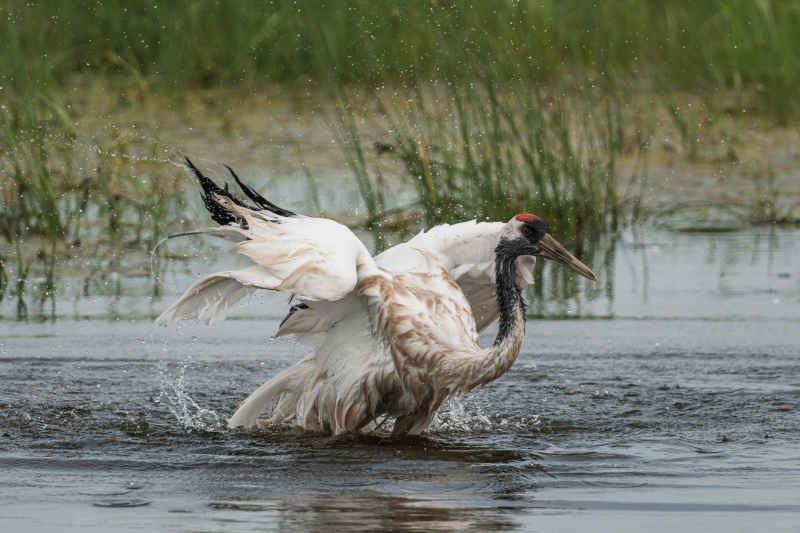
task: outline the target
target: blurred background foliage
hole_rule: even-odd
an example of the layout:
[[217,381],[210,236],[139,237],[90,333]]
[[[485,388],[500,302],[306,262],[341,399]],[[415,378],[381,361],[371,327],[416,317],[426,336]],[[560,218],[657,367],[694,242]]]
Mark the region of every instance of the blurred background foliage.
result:
[[314,0],[229,2],[214,0],[177,0],[166,2],[114,0],[32,1],[7,0],[0,7],[0,83],[8,88],[62,82],[75,74],[90,74],[150,83],[174,89],[273,82],[309,84],[414,84],[420,79],[463,80],[490,69],[501,80],[546,82],[571,78],[577,85],[586,83],[612,87],[620,83],[645,83],[665,89],[690,90],[736,89],[749,97],[749,106],[757,106],[784,122],[797,114],[799,103],[794,96],[800,75],[800,3],[792,0],[625,0],[591,2],[580,0],[510,0],[484,2],[424,0],[390,3],[360,0]]
[[[791,187],[800,103],[800,2],[784,0],[631,1],[528,0],[474,1],[413,0],[390,3],[360,0],[228,1],[0,0],[0,298],[17,295],[17,317],[26,316],[25,283],[36,282],[41,309],[49,300],[53,315],[59,264],[71,259],[84,277],[83,294],[99,279],[119,295],[119,275],[138,275],[161,264],[148,255],[165,232],[179,230],[202,214],[186,215],[191,183],[178,169],[189,143],[216,162],[221,141],[239,161],[266,148],[277,130],[263,131],[280,121],[281,157],[302,170],[315,213],[320,211],[320,182],[306,164],[306,158],[325,159],[324,179],[345,173],[360,199],[342,212],[328,213],[369,231],[376,251],[431,225],[471,219],[504,220],[521,211],[534,211],[550,221],[565,244],[591,262],[596,254],[611,272],[613,237],[653,212],[686,220],[698,213],[704,228],[730,228],[711,219],[721,212],[736,224],[797,224],[800,193]],[[578,286],[554,276],[564,298],[580,294]],[[262,119],[252,140],[242,128],[256,115]],[[247,162],[261,169],[255,184],[275,170],[250,157]],[[340,150],[339,159],[320,149],[332,139]],[[328,139],[310,141],[320,127],[319,114]],[[403,204],[390,197],[400,189]]]

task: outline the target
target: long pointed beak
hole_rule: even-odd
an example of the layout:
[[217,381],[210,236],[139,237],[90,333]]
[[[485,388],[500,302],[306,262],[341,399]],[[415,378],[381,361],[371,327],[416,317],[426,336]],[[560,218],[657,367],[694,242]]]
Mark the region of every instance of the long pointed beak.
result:
[[537,255],[562,263],[572,270],[593,281],[597,281],[596,275],[582,262],[570,253],[557,241],[547,232],[539,242],[540,251]]

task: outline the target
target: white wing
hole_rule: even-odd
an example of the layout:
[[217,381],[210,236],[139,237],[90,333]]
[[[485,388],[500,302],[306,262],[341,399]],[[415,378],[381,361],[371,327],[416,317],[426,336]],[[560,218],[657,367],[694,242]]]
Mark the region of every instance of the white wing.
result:
[[[494,251],[505,223],[469,221],[452,225],[441,225],[419,234],[410,240],[386,250],[375,258],[377,265],[394,273],[423,273],[428,272],[433,259],[447,270],[449,275],[458,283],[471,306],[478,330],[482,330],[496,320],[499,314],[496,302],[495,290]],[[276,336],[291,334],[303,335],[324,332],[344,317],[360,309],[359,298],[352,293],[337,302],[305,302],[305,308],[297,308],[284,320]],[[519,283],[523,288],[533,283],[532,269],[536,259],[532,255],[518,258]]]
[[282,218],[278,223],[264,222],[259,217],[247,218],[250,240],[239,243],[236,247],[237,252],[248,257],[267,271],[272,278],[267,288],[294,294],[304,300],[338,300],[353,290],[357,281],[356,262],[364,254],[368,255],[364,246],[348,228],[331,220],[319,218]]
[[[342,231],[352,235],[347,228],[329,220],[304,217],[274,217],[283,223],[276,229],[289,235],[272,240],[262,237],[241,243],[236,248],[259,264],[270,263],[276,257],[294,256],[294,261],[280,264],[271,263],[273,269],[281,270],[273,277],[290,280],[280,290],[294,292],[303,302],[302,306],[294,308],[281,325],[276,336],[291,334],[306,335],[327,331],[349,313],[362,312],[359,297],[351,292],[355,282],[346,260],[338,265],[336,259],[325,262],[323,256],[338,258],[347,257],[337,254]],[[383,252],[375,258],[377,265],[395,273],[425,273],[430,268],[431,257],[444,267],[461,288],[471,305],[478,330],[483,330],[498,317],[495,297],[494,250],[505,222],[469,222],[437,226]],[[236,302],[215,285],[201,286],[202,280],[192,288],[197,292],[197,301],[202,301],[210,309],[215,298],[227,298],[219,308],[225,310]],[[273,278],[260,282],[241,283],[242,291],[236,292],[237,277],[232,276],[226,286],[229,292],[241,297],[260,288],[275,289]],[[517,259],[521,287],[532,283],[533,257],[527,256]],[[188,305],[174,310],[169,322],[193,316],[200,309]],[[229,227],[224,231],[210,234],[233,240],[237,233],[247,233],[238,227]],[[206,316],[206,320],[217,321],[225,316]],[[327,265],[322,272],[316,268],[321,261]],[[306,246],[310,241],[322,247]],[[292,256],[296,247],[299,255]],[[315,290],[324,290],[313,295]]]
[[218,273],[198,281],[181,298],[159,317],[158,322],[167,323],[199,313],[201,319],[211,322],[223,317],[226,310],[254,288],[276,290],[296,295],[304,301],[338,300],[351,293],[357,283],[357,268],[365,261],[372,261],[362,242],[346,227],[328,219],[294,216],[285,216],[253,210],[235,203],[226,197],[215,195],[213,200],[242,221],[241,226],[230,225],[224,236],[231,232],[240,234],[244,239],[235,247],[236,251],[248,257],[259,266],[243,270]]
[[[456,266],[450,274],[460,287],[470,304],[476,323],[476,327],[479,332],[486,328],[499,317],[496,295],[495,272],[494,260],[478,263],[467,263]],[[533,269],[535,262],[535,256],[522,256],[517,259],[518,285],[523,288],[533,284]]]
[[189,288],[178,301],[173,304],[157,318],[156,323],[162,325],[169,324],[181,319],[196,316],[201,320],[211,325],[224,319],[226,313],[230,307],[255,290],[269,288],[269,281],[273,279],[267,270],[260,266],[255,266],[243,270],[219,272],[208,276],[198,281]]
[[392,248],[379,255],[389,263],[390,268],[398,268],[404,272],[412,272],[409,267],[421,261],[409,253],[410,249],[419,249],[436,256],[436,260],[449,272],[461,265],[489,263],[493,264],[495,248],[499,240],[500,234],[506,224],[501,222],[488,222],[478,223],[473,220],[451,225],[447,224],[436,226],[425,232],[421,232],[410,240]]

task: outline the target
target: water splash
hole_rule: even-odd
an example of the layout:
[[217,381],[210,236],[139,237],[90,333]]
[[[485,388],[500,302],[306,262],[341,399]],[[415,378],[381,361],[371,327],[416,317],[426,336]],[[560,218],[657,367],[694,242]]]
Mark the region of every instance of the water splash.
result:
[[540,416],[536,414],[520,417],[507,418],[503,417],[491,417],[485,413],[479,402],[468,399],[467,400],[454,398],[445,404],[436,414],[429,429],[432,432],[472,433],[477,432],[513,433],[521,431],[530,431],[537,432],[542,429],[543,421]]
[[186,371],[191,363],[191,355],[181,362],[177,375],[171,375],[166,367],[160,368],[160,391],[159,400],[164,403],[183,428],[191,430],[209,432],[219,432],[226,428],[226,424],[215,411],[200,406],[189,394],[186,389]]
[[462,400],[454,398],[447,402],[435,415],[429,430],[435,432],[464,432],[487,431],[492,430],[494,425],[491,419],[484,413],[480,407],[472,405],[468,408]]

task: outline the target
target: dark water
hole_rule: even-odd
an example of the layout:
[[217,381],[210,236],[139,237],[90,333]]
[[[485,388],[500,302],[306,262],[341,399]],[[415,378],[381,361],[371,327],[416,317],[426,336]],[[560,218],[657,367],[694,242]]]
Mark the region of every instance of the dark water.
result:
[[273,322],[233,320],[214,330],[192,325],[176,331],[156,330],[144,322],[62,321],[52,325],[8,325],[0,347],[0,473],[0,531],[126,530],[223,531],[298,530],[566,530],[598,525],[619,530],[669,529],[752,531],[797,531],[800,523],[800,333],[794,321],[702,321],[656,320],[531,321],[523,354],[510,373],[462,403],[449,406],[433,432],[424,438],[393,440],[383,436],[333,438],[293,433],[245,433],[220,430],[222,420],[252,388],[303,353],[293,342],[263,341]]
[[[292,432],[250,433],[225,431],[224,420],[253,388],[306,353],[306,348],[290,340],[268,340],[278,325],[274,319],[235,319],[212,328],[190,323],[174,329],[155,328],[146,320],[109,320],[106,305],[138,317],[166,304],[137,293],[76,303],[76,315],[96,318],[38,323],[0,322],[0,531],[485,531],[506,530],[539,531],[800,531],[800,236],[798,232],[762,233],[715,236],[653,234],[639,244],[620,242],[613,271],[600,277],[604,291],[595,299],[561,304],[580,315],[618,317],[608,319],[530,320],[522,355],[507,376],[444,410],[432,432],[422,438],[394,440],[382,435],[327,437]],[[286,302],[274,297],[251,302],[239,316],[279,316]],[[166,281],[167,300],[189,283],[186,275]]]

